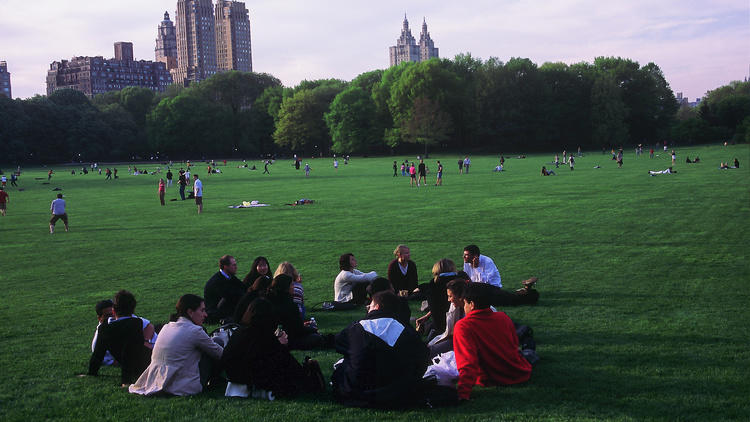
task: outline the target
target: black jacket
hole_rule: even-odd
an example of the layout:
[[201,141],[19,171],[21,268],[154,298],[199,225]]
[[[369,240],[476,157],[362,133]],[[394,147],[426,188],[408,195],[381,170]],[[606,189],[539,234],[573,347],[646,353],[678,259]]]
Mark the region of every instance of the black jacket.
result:
[[397,321],[392,313],[377,310],[369,313],[365,319],[351,324],[336,336],[336,351],[344,355],[344,361],[335,369],[332,379],[335,397],[346,404],[362,406],[389,407],[399,407],[418,400],[421,396],[421,381],[427,366],[428,350],[412,327],[403,325]]
[[204,295],[208,317],[206,322],[211,324],[216,323],[223,319],[231,319],[238,303],[244,294],[245,290],[241,282],[237,277],[233,275],[227,280],[219,270],[209,279],[204,288]]
[[97,375],[106,351],[109,350],[112,355],[121,366],[121,384],[133,384],[150,363],[151,355],[151,350],[144,345],[143,322],[140,318],[117,319],[109,324],[101,324],[98,329],[97,340],[94,351],[90,357],[88,375]]

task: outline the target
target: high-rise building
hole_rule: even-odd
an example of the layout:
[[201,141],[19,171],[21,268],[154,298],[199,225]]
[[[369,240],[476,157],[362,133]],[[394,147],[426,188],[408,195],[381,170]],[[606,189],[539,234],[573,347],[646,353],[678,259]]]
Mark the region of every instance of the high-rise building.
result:
[[247,72],[252,72],[251,37],[249,15],[244,3],[233,0],[217,0],[215,7],[215,27],[216,37],[217,71],[235,70]]
[[7,61],[0,61],[0,95],[4,95],[8,97],[8,98],[12,98],[11,87],[11,81],[10,74],[7,69]]
[[170,18],[169,13],[165,11],[163,20],[158,27],[158,33],[156,41],[155,54],[155,60],[161,62],[165,63],[167,70],[177,69],[177,45],[176,30],[174,25]]
[[172,73],[176,84],[185,84],[205,80],[217,72],[216,59],[216,46],[214,12],[212,0],[177,0],[176,32],[178,56],[178,68]]
[[434,43],[427,29],[426,19],[423,18],[422,30],[420,34],[419,51],[420,49],[420,61],[426,61],[431,58],[435,58],[439,57],[438,52],[438,48],[435,48]]
[[145,87],[155,91],[162,92],[172,83],[172,79],[164,63],[141,60],[136,62],[133,58],[133,52],[132,43],[118,42],[115,46],[115,58],[105,59],[101,56],[90,57],[86,56],[74,57],[70,60],[62,60],[51,63],[47,76],[47,91],[48,95],[59,89],[68,88],[78,90],[90,97],[104,92],[118,90],[131,86]]
[[438,49],[434,47],[434,43],[427,29],[426,19],[423,21],[422,30],[420,37],[420,42],[418,46],[415,39],[410,32],[408,21],[405,14],[400,37],[397,39],[396,46],[389,47],[390,57],[390,66],[398,65],[403,62],[414,62],[425,61],[438,56]]

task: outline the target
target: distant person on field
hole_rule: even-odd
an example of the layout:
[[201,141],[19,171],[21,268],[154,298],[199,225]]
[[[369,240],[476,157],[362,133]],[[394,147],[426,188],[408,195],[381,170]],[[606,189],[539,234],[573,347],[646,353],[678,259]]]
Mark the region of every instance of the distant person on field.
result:
[[437,163],[438,169],[437,171],[436,186],[442,186],[442,185],[443,166],[439,160],[438,159]]
[[458,158],[458,164],[459,174],[463,174],[463,159]]
[[417,186],[420,186],[420,182],[425,186],[427,185],[426,178],[426,167],[424,163],[423,159],[420,159],[420,164],[419,162],[418,170],[419,176],[417,182]]
[[149,364],[151,357],[151,349],[144,344],[144,338],[143,321],[139,318],[133,316],[137,302],[133,294],[125,290],[121,290],[114,296],[113,307],[114,319],[105,324],[101,324],[98,328],[94,350],[89,361],[88,375],[96,376],[102,364],[106,351],[110,351],[113,358],[121,365],[121,383],[124,387],[134,382]]
[[246,291],[241,281],[236,277],[237,267],[236,259],[230,255],[224,255],[219,260],[219,270],[209,279],[204,288],[204,295],[206,304],[207,322],[211,324],[219,323],[223,320],[231,319],[238,303]]
[[158,194],[160,202],[162,206],[165,206],[165,183],[163,178],[159,178],[158,190]]
[[739,162],[737,158],[735,158],[734,161],[734,168],[738,168],[740,167]]
[[48,180],[49,182],[53,174],[53,170],[51,168],[48,172]]
[[364,304],[366,300],[366,289],[370,282],[379,276],[375,271],[364,273],[356,269],[357,262],[353,254],[347,253],[340,256],[339,262],[340,272],[337,276],[334,282],[334,295],[335,301],[343,303]]
[[551,170],[547,170],[546,167],[547,166],[543,166],[541,170],[541,174],[542,176],[546,176],[555,175],[555,172]]
[[187,185],[186,173],[181,169],[180,169],[178,178],[179,192],[180,196],[183,201],[185,200],[185,189]]
[[311,169],[311,168],[309,164],[310,163],[306,163],[304,169],[306,177],[309,177]]
[[569,158],[569,162],[570,170],[572,171],[574,170],[575,160],[573,156],[571,155]]
[[7,203],[9,199],[9,195],[5,192],[4,188],[0,187],[0,213],[2,216],[6,216]]
[[172,186],[173,176],[171,169],[168,169],[167,173],[166,174],[167,183],[167,187],[171,187]]
[[199,178],[198,174],[194,174],[193,177],[194,177],[193,190],[194,190],[195,202],[197,206],[199,214],[202,213],[203,205],[203,188],[202,183]]
[[459,375],[457,388],[460,399],[468,400],[474,385],[489,386],[518,384],[526,381],[530,378],[532,367],[519,351],[519,343],[513,322],[505,313],[492,311],[486,284],[469,283],[464,294],[464,307],[465,317],[455,324],[453,339],[455,356]]
[[69,231],[68,218],[66,211],[66,201],[62,199],[63,195],[60,193],[57,194],[57,199],[53,200],[50,208],[52,213],[52,217],[49,222],[50,234],[54,233],[54,228],[57,220],[61,219],[63,222],[65,227],[65,231],[68,232]]
[[398,168],[397,161],[394,160],[393,165],[393,177],[395,177],[397,176],[397,172]]
[[128,388],[130,393],[145,395],[152,395],[160,393],[181,396],[193,395],[202,392],[208,384],[215,372],[223,352],[223,347],[208,336],[202,326],[207,316],[204,299],[196,295],[186,294],[179,298],[176,307],[176,313],[170,317],[170,322],[163,327],[154,347],[151,362],[135,383]]
[[670,168],[660,171],[651,171],[647,172],[652,176],[660,174],[671,174],[676,173],[676,170],[672,170],[674,169],[672,167],[668,167]]
[[416,185],[416,169],[413,162],[410,166],[409,168],[410,180],[410,186],[412,187]]
[[426,369],[428,350],[412,327],[404,325],[397,321],[398,297],[390,292],[384,291],[374,295],[365,319],[353,323],[336,335],[336,351],[343,355],[343,360],[337,364],[331,378],[334,396],[337,401],[349,406],[368,406],[390,408],[398,407],[414,403],[421,397],[422,377]]
[[465,173],[467,174],[469,173],[469,169],[471,162],[469,156],[466,156],[463,162],[463,165]]

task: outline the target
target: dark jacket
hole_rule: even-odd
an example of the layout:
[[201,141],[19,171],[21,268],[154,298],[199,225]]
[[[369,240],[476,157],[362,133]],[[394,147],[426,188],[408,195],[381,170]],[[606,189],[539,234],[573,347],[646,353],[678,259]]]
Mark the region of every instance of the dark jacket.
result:
[[390,263],[387,270],[387,277],[397,294],[401,290],[407,290],[411,293],[418,285],[418,276],[416,264],[410,260],[408,262],[408,266],[406,275],[402,274],[397,259],[393,259]]
[[295,340],[316,332],[316,330],[310,327],[304,325],[303,321],[300,314],[299,309],[292,299],[290,295],[286,294],[270,294],[265,297],[274,305],[274,309],[277,319],[287,334],[291,342]]
[[209,279],[204,288],[204,295],[208,317],[206,321],[211,324],[217,323],[223,319],[231,319],[239,301],[244,294],[245,290],[241,282],[237,277],[233,275],[228,279],[219,271]]
[[261,389],[269,390],[278,396],[289,396],[308,389],[306,385],[307,380],[302,367],[290,353],[287,347],[281,344],[273,333],[265,333],[251,327],[242,327],[231,336],[229,343],[222,354],[222,363],[230,382],[251,385]]
[[151,355],[151,350],[144,345],[143,322],[140,318],[132,318],[119,319],[107,324],[101,324],[98,329],[97,340],[94,351],[90,357],[88,375],[97,375],[106,351],[109,350],[113,357],[121,365],[121,384],[133,384],[150,363]]
[[391,407],[400,407],[416,401],[421,397],[421,381],[427,365],[428,357],[428,350],[412,327],[403,325],[397,321],[392,313],[376,310],[369,313],[365,319],[351,324],[336,336],[336,351],[344,355],[344,360],[334,371],[332,380],[335,398],[345,404],[360,406]]

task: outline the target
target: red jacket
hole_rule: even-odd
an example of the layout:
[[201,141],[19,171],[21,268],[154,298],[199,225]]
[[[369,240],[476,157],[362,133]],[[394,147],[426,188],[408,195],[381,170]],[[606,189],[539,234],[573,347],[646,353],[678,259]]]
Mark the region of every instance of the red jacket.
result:
[[532,368],[528,361],[520,354],[518,340],[513,322],[504,312],[494,312],[489,308],[472,311],[455,324],[453,339],[455,356],[459,373],[458,384],[458,392],[459,398],[468,399],[474,385],[478,384],[483,386],[516,384],[527,381],[530,377]]

